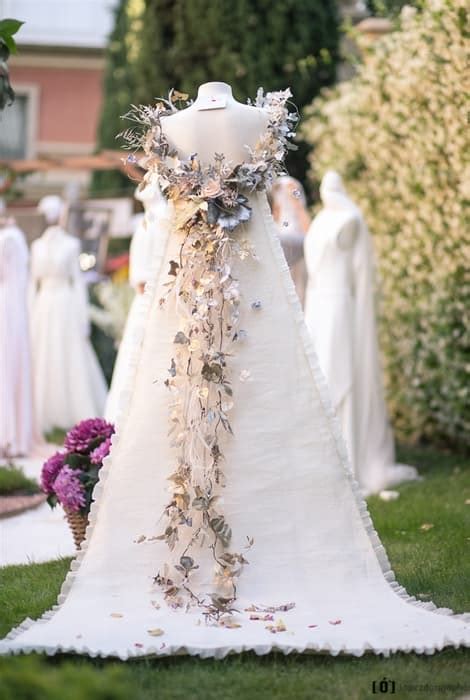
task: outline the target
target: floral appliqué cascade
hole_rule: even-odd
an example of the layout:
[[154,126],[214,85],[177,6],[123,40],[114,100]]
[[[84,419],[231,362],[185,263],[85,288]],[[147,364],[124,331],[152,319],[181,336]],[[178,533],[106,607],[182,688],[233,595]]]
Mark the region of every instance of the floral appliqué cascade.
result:
[[[135,124],[121,135],[129,149],[144,150],[145,156],[140,162],[147,170],[145,180],[156,178],[162,191],[174,207],[173,231],[182,237],[178,259],[170,261],[169,281],[159,304],[163,307],[172,296],[181,325],[173,340],[174,348],[165,382],[170,393],[169,414],[171,445],[176,451],[175,468],[169,479],[172,494],[164,512],[167,522],[163,533],[153,538],[164,540],[172,552],[180,552],[155,576],[155,582],[162,587],[167,601],[173,607],[199,605],[208,619],[218,621],[231,610],[236,597],[236,582],[247,562],[244,553],[230,550],[232,531],[219,506],[220,493],[225,483],[221,433],[233,435],[229,415],[234,405],[230,360],[236,352],[236,345],[246,333],[239,326],[241,298],[239,284],[231,272],[234,259],[257,258],[251,243],[242,237],[243,224],[252,217],[248,194],[269,187],[274,179],[284,172],[284,160],[287,150],[295,148],[290,142],[298,119],[298,111],[289,111],[290,90],[265,94],[261,88],[253,105],[264,110],[268,119],[266,129],[252,150],[248,146],[246,162],[233,164],[222,154],[216,154],[212,164],[203,166],[196,153],[182,159],[168,142],[162,130],[161,118],[176,112],[175,102],[187,99],[182,93],[171,92],[168,100],[158,100],[155,106],[134,106],[126,117]],[[215,590],[208,597],[197,595],[191,585],[191,577],[198,568],[196,552],[201,545],[210,548],[215,564]],[[247,537],[246,549],[252,545],[251,537]]]

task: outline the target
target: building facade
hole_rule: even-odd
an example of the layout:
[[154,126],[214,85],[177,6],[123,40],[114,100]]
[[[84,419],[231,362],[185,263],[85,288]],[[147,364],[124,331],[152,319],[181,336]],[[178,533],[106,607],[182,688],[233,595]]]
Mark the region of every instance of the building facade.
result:
[[113,8],[117,0],[0,0],[0,17],[12,17],[26,22],[17,34],[18,53],[9,60],[11,80],[17,97],[13,105],[5,110],[0,117],[0,158],[35,158],[39,156],[85,155],[94,152],[97,126],[101,107],[104,64],[104,50],[113,22]]

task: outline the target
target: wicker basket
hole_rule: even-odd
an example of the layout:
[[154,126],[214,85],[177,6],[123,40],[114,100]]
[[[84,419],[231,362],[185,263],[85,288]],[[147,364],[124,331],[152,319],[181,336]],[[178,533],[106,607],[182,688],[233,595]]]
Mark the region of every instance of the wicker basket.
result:
[[66,508],[64,509],[66,516],[67,520],[73,535],[74,542],[77,549],[79,549],[82,542],[85,538],[85,534],[88,523],[88,516],[79,513]]

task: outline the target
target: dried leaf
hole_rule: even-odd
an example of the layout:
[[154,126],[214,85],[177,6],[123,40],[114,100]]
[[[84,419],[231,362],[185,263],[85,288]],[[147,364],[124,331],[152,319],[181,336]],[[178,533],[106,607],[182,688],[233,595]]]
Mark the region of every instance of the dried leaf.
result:
[[168,275],[173,276],[177,276],[179,267],[179,263],[173,260],[171,260],[170,262],[169,260],[170,269],[168,273]]
[[119,613],[111,613],[110,616],[114,618],[123,618],[124,616],[123,614]]
[[188,337],[186,336],[184,332],[180,331],[175,335],[174,341],[172,341],[176,344],[183,344],[181,345],[187,344],[190,342]]
[[333,620],[329,621],[329,624],[332,625],[337,625],[341,624],[342,620],[340,619],[335,619],[337,620]]
[[156,637],[161,636],[165,633],[163,629],[159,628],[151,628],[153,629],[148,629],[147,632],[150,636]]
[[228,618],[230,619],[225,619],[221,620],[219,624],[224,627],[229,629],[233,629],[240,628],[242,625],[234,620],[233,618]]
[[170,98],[172,102],[179,101],[186,101],[189,99],[189,95],[186,93],[181,92],[177,90],[173,90],[172,89]]
[[265,628],[274,634],[277,633],[281,632],[285,632],[287,628],[282,620],[278,620],[274,625],[266,625]]

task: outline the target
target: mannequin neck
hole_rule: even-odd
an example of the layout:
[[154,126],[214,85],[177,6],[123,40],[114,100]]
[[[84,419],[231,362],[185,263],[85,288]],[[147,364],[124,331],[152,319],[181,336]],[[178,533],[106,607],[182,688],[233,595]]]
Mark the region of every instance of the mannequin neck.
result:
[[232,91],[231,86],[222,82],[209,82],[199,86],[197,97],[194,103],[197,107],[198,102],[204,102],[212,98],[219,99],[223,99],[227,103],[235,103]]
[[324,209],[332,211],[347,211],[352,209],[353,205],[351,201],[345,193],[334,191],[328,190],[330,191],[321,191],[320,195]]
[[48,223],[48,224],[43,234],[44,237],[47,238],[55,237],[61,235],[65,233],[64,229],[60,226],[58,222],[54,223]]

